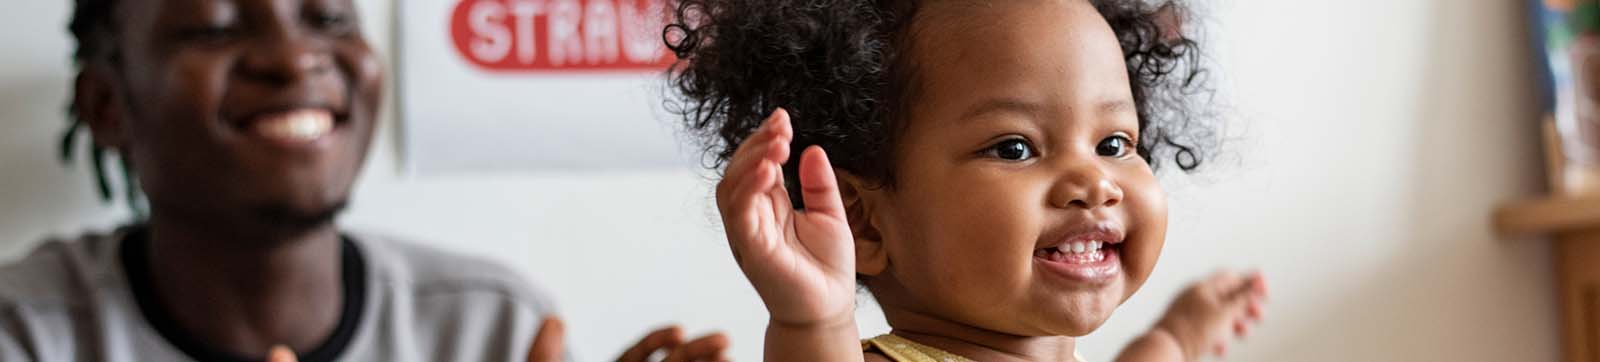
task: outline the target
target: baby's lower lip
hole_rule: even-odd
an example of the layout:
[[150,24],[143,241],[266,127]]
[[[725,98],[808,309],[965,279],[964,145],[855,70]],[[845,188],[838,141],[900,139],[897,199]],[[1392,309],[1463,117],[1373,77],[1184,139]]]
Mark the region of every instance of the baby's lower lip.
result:
[[1104,284],[1109,282],[1119,274],[1121,266],[1119,253],[1120,247],[1107,247],[1099,250],[1080,253],[1065,253],[1049,249],[1036,249],[1034,256],[1035,263],[1054,274],[1079,284]]

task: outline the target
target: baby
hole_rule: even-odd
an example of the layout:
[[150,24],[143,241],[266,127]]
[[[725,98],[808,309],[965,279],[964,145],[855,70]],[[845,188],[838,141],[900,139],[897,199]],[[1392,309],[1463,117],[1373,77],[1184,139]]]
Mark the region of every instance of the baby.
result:
[[[683,0],[665,34],[681,60],[670,75],[687,129],[703,141],[724,174],[715,194],[735,258],[771,313],[765,346],[768,361],[1077,361],[1076,338],[1094,331],[1149,278],[1165,241],[1167,207],[1153,168],[1165,158],[1187,171],[1199,166],[1199,125],[1191,125],[1184,99],[1197,92],[1196,43],[1180,29],[1188,12],[1178,3],[1154,5],[1136,1],[1032,0]],[[1243,336],[1259,318],[1266,287],[1260,275],[1221,272],[1183,292],[1154,327],[1123,348],[1119,361],[1180,361],[1223,353],[1230,336]],[[892,332],[862,341],[854,321],[854,296],[859,286],[879,301]]]

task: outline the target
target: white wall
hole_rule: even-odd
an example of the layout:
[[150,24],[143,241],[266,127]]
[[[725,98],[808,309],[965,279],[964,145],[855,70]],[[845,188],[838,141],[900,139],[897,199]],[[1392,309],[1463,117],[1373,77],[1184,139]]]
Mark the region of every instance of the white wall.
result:
[[[1534,102],[1521,8],[1517,1],[1473,0],[1231,1],[1211,3],[1212,40],[1234,119],[1224,157],[1198,176],[1167,174],[1173,209],[1166,254],[1151,282],[1100,331],[1084,340],[1081,351],[1093,360],[1108,360],[1120,343],[1150,323],[1183,283],[1220,266],[1257,267],[1267,272],[1273,291],[1268,320],[1234,355],[1236,361],[1554,361],[1558,345],[1549,247],[1541,240],[1500,241],[1490,235],[1486,218],[1495,203],[1536,192],[1539,187]],[[353,228],[406,236],[511,263],[556,293],[571,327],[570,339],[583,361],[607,360],[644,329],[667,321],[685,322],[691,330],[721,329],[733,334],[735,360],[758,361],[765,313],[729,258],[709,202],[708,180],[697,171],[575,174],[526,173],[411,179],[399,174],[392,116],[380,136],[345,223]],[[70,76],[67,0],[12,1],[0,18],[0,120],[7,130],[0,133],[0,259],[15,258],[43,237],[111,226],[127,213],[97,203],[85,167],[59,167],[54,152]],[[387,54],[391,1],[361,0],[371,38]],[[863,330],[882,332],[882,319],[867,309]]]

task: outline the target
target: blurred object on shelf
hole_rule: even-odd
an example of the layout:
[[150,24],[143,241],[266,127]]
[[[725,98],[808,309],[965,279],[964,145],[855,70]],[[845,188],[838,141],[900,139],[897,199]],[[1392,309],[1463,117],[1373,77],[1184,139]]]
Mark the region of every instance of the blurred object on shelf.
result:
[[1544,0],[1534,2],[1533,10],[1541,50],[1538,54],[1546,71],[1546,111],[1551,115],[1556,133],[1555,146],[1546,149],[1557,151],[1550,174],[1553,194],[1572,195],[1600,193],[1600,0]]

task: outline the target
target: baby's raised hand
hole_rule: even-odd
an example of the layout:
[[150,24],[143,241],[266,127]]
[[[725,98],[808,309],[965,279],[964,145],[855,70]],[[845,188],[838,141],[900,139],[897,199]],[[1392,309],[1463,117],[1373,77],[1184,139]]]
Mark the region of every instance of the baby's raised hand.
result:
[[1266,296],[1266,283],[1259,271],[1243,275],[1230,271],[1220,271],[1205,280],[1191,285],[1178,296],[1152,330],[1124,350],[1118,360],[1125,362],[1164,361],[1195,361],[1208,354],[1220,356],[1226,353],[1228,344],[1233,337],[1244,337],[1252,326],[1260,321]]
[[778,109],[737,148],[716,190],[717,202],[735,259],[766,305],[774,326],[807,328],[849,322],[853,332],[855,273],[853,242],[833,170],[823,150],[814,145],[803,152],[798,169],[805,211],[795,211],[783,182],[782,165],[789,157],[793,131],[786,111]]

